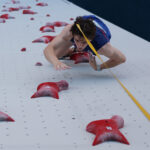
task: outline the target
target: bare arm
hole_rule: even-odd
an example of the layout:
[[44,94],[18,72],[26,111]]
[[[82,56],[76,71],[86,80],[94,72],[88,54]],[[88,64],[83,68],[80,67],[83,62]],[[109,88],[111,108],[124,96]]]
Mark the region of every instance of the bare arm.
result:
[[123,53],[116,48],[110,45],[112,44],[108,43],[99,51],[98,51],[99,53],[109,58],[109,59],[100,66],[101,70],[104,69],[108,68],[106,67],[110,68],[114,67],[120,64],[125,62],[126,60],[126,58]]
[[[125,62],[126,60],[126,58],[121,51],[120,51],[112,46],[110,45],[112,44],[108,43],[104,46],[99,50],[98,49],[98,53],[105,56],[109,58],[108,60],[100,65],[100,69],[103,70],[101,69],[111,68],[116,66],[120,64]],[[96,58],[91,55],[90,57],[90,61],[89,62],[91,66],[92,66],[94,70],[98,70],[95,59]]]
[[44,50],[44,54],[47,60],[54,65],[54,64],[58,62],[59,60],[58,61],[59,56],[58,51],[57,53],[56,48],[60,45],[62,45],[60,44],[64,42],[62,41],[66,42],[62,39],[61,35],[58,35],[58,36],[54,38],[52,42],[48,44],[48,45]]
[[66,27],[59,35],[55,37],[53,41],[44,49],[44,54],[46,58],[49,62],[53,64],[56,70],[62,69],[66,69],[71,68],[65,64],[61,62],[60,62],[58,58],[60,57],[60,52],[59,54],[58,49],[62,47],[62,44],[63,46],[66,42],[66,39],[63,37],[65,37],[64,35],[66,34],[67,30],[68,27]]

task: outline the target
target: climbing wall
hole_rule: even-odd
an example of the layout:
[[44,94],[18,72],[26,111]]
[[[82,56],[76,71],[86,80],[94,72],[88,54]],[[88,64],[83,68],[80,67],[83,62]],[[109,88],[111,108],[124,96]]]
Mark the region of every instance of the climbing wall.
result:
[[[47,44],[43,43],[32,43],[33,40],[46,35],[55,36],[60,33],[64,27],[56,27],[54,32],[47,32],[43,33],[38,30],[48,22],[61,21],[69,23],[73,22],[71,18],[76,18],[76,16],[92,14],[91,13],[65,0],[45,0],[41,1],[29,0],[21,0],[15,4],[10,0],[0,0],[0,15],[7,13],[16,19],[9,19],[4,23],[0,23],[0,111],[9,114],[16,122],[0,122],[0,150],[41,150],[61,150],[89,150],[93,149],[97,150],[101,149],[110,150],[142,150],[150,150],[150,123],[147,119],[113,77],[107,69],[100,72],[96,72],[90,67],[88,63],[76,64],[70,60],[63,60],[66,64],[70,65],[72,69],[61,71],[55,71],[52,65],[44,58],[43,51]],[[127,59],[126,63],[111,69],[112,71],[135,97],[146,110],[150,113],[150,79],[149,81],[150,73],[150,43],[104,20],[103,21],[107,24],[111,31],[112,35],[111,44],[119,49],[126,55]],[[95,136],[85,131],[86,127],[89,122],[102,119],[108,119],[114,115],[119,115],[123,117],[125,122],[125,127],[120,130],[130,142],[130,146],[116,142],[105,142],[93,147],[92,144]],[[66,80],[69,84],[69,89],[59,93],[60,99],[58,100],[51,97],[45,97],[33,99],[30,98],[36,90],[37,86],[43,82],[56,82],[62,80]],[[10,7],[14,7],[18,8],[20,6],[31,6],[31,10],[38,14],[22,14],[23,9],[16,11],[6,12]],[[39,2],[43,2],[49,5],[44,7],[35,5]],[[36,66],[36,62],[41,62],[43,66]],[[26,48],[26,51],[21,51],[22,48]]]

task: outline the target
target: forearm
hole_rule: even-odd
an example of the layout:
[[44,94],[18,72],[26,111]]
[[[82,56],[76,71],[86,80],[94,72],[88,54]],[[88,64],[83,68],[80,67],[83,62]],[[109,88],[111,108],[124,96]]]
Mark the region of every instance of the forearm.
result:
[[100,67],[101,70],[114,67],[120,64],[121,64],[121,62],[110,59],[109,60],[101,64]]
[[53,64],[58,61],[58,58],[57,58],[55,53],[52,47],[48,48],[50,49],[46,48],[45,47],[44,53],[45,57],[49,62]]

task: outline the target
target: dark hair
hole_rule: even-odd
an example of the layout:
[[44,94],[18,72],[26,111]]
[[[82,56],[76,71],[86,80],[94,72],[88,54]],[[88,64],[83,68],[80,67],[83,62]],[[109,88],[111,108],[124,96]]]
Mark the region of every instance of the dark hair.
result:
[[91,19],[84,19],[84,18],[80,16],[78,17],[77,17],[73,25],[72,26],[70,31],[71,31],[74,37],[74,35],[78,35],[82,37],[83,37],[82,33],[81,32],[77,27],[76,24],[79,24],[83,32],[86,36],[88,39],[92,40],[95,36],[96,30],[96,26]]

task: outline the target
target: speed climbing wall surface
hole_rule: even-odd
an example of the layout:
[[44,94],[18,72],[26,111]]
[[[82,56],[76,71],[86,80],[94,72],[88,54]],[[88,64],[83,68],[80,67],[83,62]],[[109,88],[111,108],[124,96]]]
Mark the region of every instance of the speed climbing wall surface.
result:
[[[52,65],[47,62],[43,55],[43,50],[47,44],[43,43],[32,43],[33,40],[46,35],[54,36],[61,32],[64,27],[55,27],[55,32],[46,32],[42,33],[39,28],[49,22],[61,21],[69,23],[73,22],[71,18],[81,15],[87,15],[91,13],[78,7],[67,1],[63,0],[40,1],[48,4],[48,6],[42,7],[36,5],[38,2],[34,0],[23,0],[17,1],[5,0],[0,0],[0,16],[7,13],[16,19],[3,20],[1,17],[0,21],[6,23],[0,23],[0,110],[13,118],[16,122],[0,122],[0,150],[16,150],[20,149],[29,150],[47,150],[51,149],[56,150],[72,150],[76,149],[81,150],[85,149],[126,150],[149,150],[150,146],[149,142],[150,136],[150,123],[147,119],[113,77],[107,69],[100,72],[96,72],[90,67],[88,63],[74,64],[73,61],[65,61],[66,64],[70,65],[73,69],[62,71],[55,71]],[[146,110],[150,113],[150,82],[149,78],[150,72],[150,66],[149,62],[150,58],[150,44],[142,39],[104,20],[103,21],[107,24],[111,31],[112,35],[111,44],[118,48],[126,55],[127,59],[126,63],[111,69],[112,71],[135,97]],[[126,125],[120,130],[128,140],[130,145],[122,144],[118,142],[105,142],[92,147],[92,143],[95,136],[85,130],[88,123],[95,120],[108,119],[115,115],[119,115],[123,117]],[[59,93],[59,100],[49,97],[45,97],[33,99],[30,98],[36,90],[36,88],[40,83],[47,82],[56,82],[62,80],[66,80],[69,84],[69,89]],[[34,14],[22,14],[23,10],[21,6],[26,7],[31,6],[30,10],[38,13]],[[21,8],[17,11],[13,11],[10,7]],[[36,62],[41,62],[43,66],[36,66]],[[27,51],[20,50],[25,47]]]

